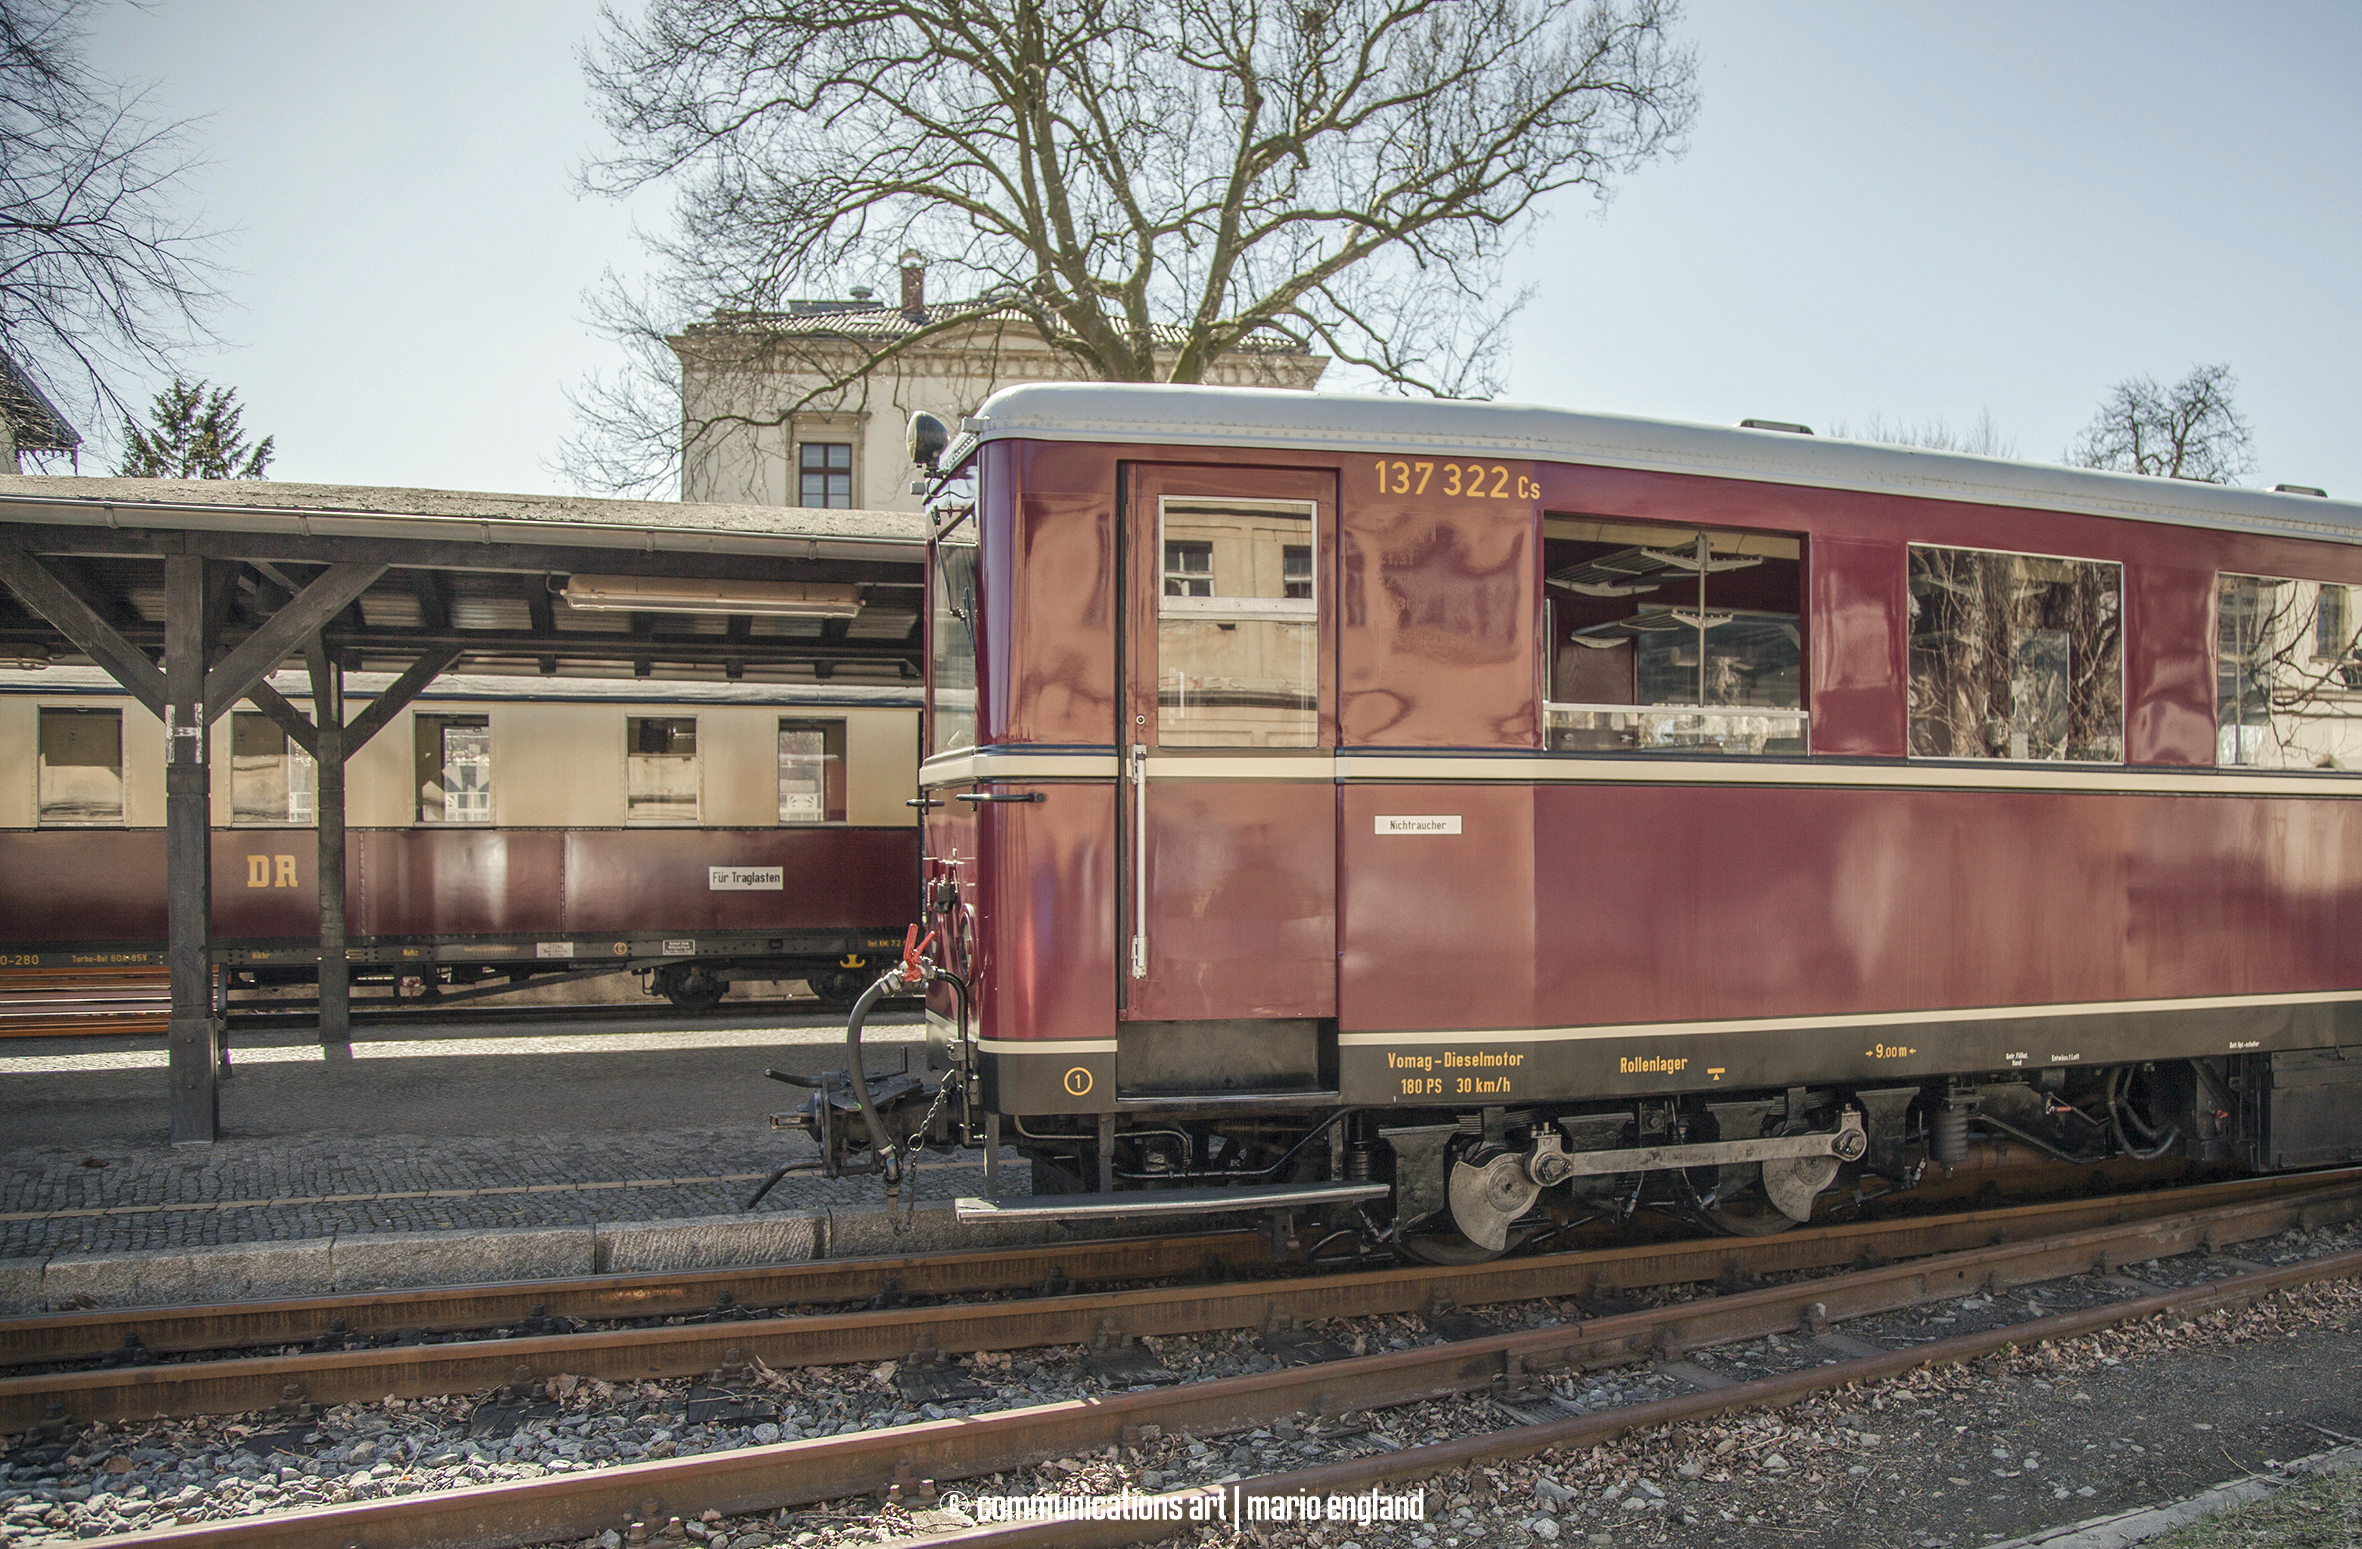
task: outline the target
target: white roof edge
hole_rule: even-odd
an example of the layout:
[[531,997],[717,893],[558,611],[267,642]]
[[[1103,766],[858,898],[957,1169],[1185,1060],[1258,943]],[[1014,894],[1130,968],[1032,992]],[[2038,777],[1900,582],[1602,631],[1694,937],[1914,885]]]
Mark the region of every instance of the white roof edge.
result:
[[290,531],[323,536],[651,551],[767,554],[784,552],[812,558],[915,555],[925,541],[925,518],[918,513],[638,501],[250,481],[90,479],[60,476],[0,476],[0,522],[212,531]]
[[1411,451],[1490,455],[1984,504],[1996,504],[2362,544],[2362,503],[1805,435],[1585,412],[1526,404],[1415,399],[1274,389],[1094,383],[1040,383],[1005,388],[984,402],[979,439],[1103,440],[1162,445],[1244,446],[1366,453]]

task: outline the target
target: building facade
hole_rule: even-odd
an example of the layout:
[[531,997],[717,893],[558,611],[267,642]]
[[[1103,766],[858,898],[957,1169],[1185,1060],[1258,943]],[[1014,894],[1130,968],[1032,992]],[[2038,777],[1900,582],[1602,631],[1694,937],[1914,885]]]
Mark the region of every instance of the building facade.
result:
[[[681,497],[690,502],[917,511],[904,437],[910,413],[924,409],[955,425],[1001,387],[1028,381],[1083,379],[1074,358],[1049,346],[1020,311],[992,313],[909,346],[866,372],[861,369],[878,351],[931,327],[922,266],[911,261],[902,267],[900,304],[887,304],[860,288],[847,300],[795,301],[778,312],[721,312],[668,341],[681,362],[684,452]],[[1254,339],[1221,358],[1205,380],[1211,385],[1313,389],[1329,362],[1286,340]],[[848,383],[799,408],[816,387],[839,379]]]

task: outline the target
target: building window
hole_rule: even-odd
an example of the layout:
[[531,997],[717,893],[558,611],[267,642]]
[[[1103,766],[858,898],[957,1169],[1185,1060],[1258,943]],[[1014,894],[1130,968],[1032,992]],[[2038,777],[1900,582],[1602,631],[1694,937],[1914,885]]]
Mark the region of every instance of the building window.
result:
[[44,825],[63,826],[121,824],[124,819],[121,716],[120,710],[44,708],[38,712],[38,821]]
[[423,824],[487,824],[491,822],[491,753],[488,716],[414,715],[414,732],[418,789],[418,821]]
[[2355,634],[2350,611],[2348,588],[2342,585],[2320,585],[2314,624],[2314,651],[2316,656],[2337,659],[2345,658],[2355,646]]
[[846,821],[845,724],[842,720],[780,720],[778,727],[778,822],[783,825]]
[[1289,599],[1310,599],[1314,597],[1311,549],[1308,545],[1289,545],[1283,549],[1283,582],[1284,596]]
[[844,443],[801,443],[799,449],[800,506],[848,509],[853,506],[852,489],[852,445]]
[[695,824],[698,820],[699,804],[696,721],[693,717],[627,717],[626,821],[630,823],[667,824]]
[[[1164,546],[1164,580],[1163,595],[1167,597],[1212,597],[1212,543],[1208,541],[1184,541],[1168,540]],[[1305,570],[1309,578],[1309,564]]]
[[315,822],[315,762],[265,714],[235,711],[231,719],[231,784],[233,824],[245,825],[307,825]]
[[2121,762],[2124,750],[2121,645],[2121,565],[2105,562],[1913,546],[1909,557],[1909,751],[1914,757]]

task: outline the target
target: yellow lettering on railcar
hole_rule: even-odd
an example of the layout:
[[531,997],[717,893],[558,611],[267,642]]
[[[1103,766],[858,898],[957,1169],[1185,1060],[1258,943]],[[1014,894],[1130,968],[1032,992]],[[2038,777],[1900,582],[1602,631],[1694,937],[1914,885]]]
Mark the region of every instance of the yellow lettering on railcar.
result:
[[1619,1057],[1619,1074],[1664,1074],[1677,1073],[1686,1069],[1691,1062],[1687,1057]]
[[1525,465],[1469,460],[1411,460],[1374,458],[1378,495],[1451,500],[1539,500],[1542,488]]
[[1866,1057],[1876,1059],[1890,1059],[1903,1058],[1915,1055],[1920,1051],[1912,1047],[1888,1045],[1880,1041],[1864,1052]]

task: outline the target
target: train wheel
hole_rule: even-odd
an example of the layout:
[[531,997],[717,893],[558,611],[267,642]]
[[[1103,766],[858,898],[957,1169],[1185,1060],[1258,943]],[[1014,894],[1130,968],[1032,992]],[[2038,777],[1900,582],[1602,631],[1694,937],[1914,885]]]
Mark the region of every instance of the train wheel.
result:
[[687,1012],[702,1012],[712,1010],[726,994],[727,982],[693,967],[684,965],[667,969],[661,982],[662,991],[675,1008]]
[[811,975],[806,981],[807,987],[823,1005],[836,1009],[850,1009],[876,975],[860,971],[840,970]]
[[1810,1158],[1709,1169],[1691,1169],[1687,1175],[1695,1193],[1695,1213],[1710,1226],[1729,1235],[1748,1236],[1774,1235],[1809,1220],[1812,1199],[1834,1179],[1840,1164],[1833,1158]]
[[1470,1266],[1485,1263],[1503,1256],[1513,1244],[1506,1244],[1500,1248],[1489,1248],[1472,1241],[1455,1227],[1431,1224],[1403,1235],[1398,1244],[1401,1254],[1415,1262],[1440,1266]]

